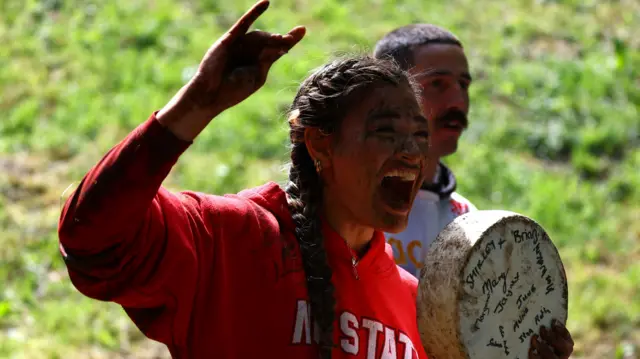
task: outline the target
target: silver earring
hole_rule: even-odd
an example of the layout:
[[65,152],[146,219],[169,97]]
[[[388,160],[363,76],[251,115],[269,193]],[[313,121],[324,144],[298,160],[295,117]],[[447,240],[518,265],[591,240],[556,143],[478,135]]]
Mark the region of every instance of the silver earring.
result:
[[320,173],[322,170],[322,165],[320,161],[321,160],[316,159],[314,165],[315,163],[315,168],[317,173]]

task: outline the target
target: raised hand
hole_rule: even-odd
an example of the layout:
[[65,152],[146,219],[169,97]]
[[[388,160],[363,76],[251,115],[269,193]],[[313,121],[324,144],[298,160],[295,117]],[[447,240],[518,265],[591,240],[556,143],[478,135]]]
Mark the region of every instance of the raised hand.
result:
[[529,354],[529,359],[568,359],[573,351],[574,342],[567,328],[559,322],[554,319],[551,330],[544,327],[542,327],[540,331],[540,338],[536,335],[532,336]]
[[158,120],[172,130],[177,136],[187,140],[193,139],[206,125],[216,115],[242,101],[258,90],[265,82],[269,70],[274,62],[287,52],[305,36],[305,27],[296,27],[284,35],[258,31],[247,32],[256,19],[268,9],[269,1],[259,1],[247,12],[222,36],[208,49],[201,62],[195,75],[157,116]]

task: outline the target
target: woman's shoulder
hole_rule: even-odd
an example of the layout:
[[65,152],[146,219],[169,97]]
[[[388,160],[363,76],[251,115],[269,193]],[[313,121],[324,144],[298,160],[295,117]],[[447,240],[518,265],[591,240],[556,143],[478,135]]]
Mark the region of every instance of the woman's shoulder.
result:
[[243,190],[237,193],[221,194],[211,194],[193,191],[183,191],[178,194],[181,204],[188,214],[200,218],[194,218],[195,222],[215,227],[219,229],[224,228],[226,232],[234,232],[234,230],[248,230],[253,227],[260,227],[266,229],[266,227],[287,227],[293,223],[288,206],[285,192],[275,182],[269,182],[263,185]]
[[285,193],[276,182],[268,182],[262,185],[242,190],[236,193],[218,194],[212,194],[195,191],[183,191],[179,193],[183,200],[194,206],[200,207],[202,212],[207,212],[211,211],[220,212],[231,214],[238,212],[245,215],[247,211],[254,211],[257,209],[262,209],[273,213],[279,217],[289,215]]
[[417,288],[418,284],[418,280],[416,277],[400,266],[397,265],[398,271],[400,275],[401,280],[405,286],[412,288]]
[[411,293],[411,294],[415,300],[417,296],[418,279],[413,275],[406,270],[401,267],[396,265],[402,285],[408,289]]

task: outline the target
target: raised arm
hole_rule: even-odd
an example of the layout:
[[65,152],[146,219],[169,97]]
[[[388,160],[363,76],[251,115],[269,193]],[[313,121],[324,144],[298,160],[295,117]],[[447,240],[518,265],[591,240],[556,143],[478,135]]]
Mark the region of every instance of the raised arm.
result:
[[[264,84],[270,66],[304,36],[304,28],[295,28],[285,36],[255,31],[247,33],[250,26],[268,7],[268,1],[259,1],[207,51],[196,74],[160,112],[154,114],[105,155],[102,160],[89,171],[63,208],[58,227],[60,247],[73,283],[82,293],[93,298],[117,302],[125,307],[139,325],[145,326],[147,319],[158,320],[169,307],[173,316],[176,311],[189,311],[197,277],[199,240],[216,240],[207,237],[208,233],[201,204],[204,198],[192,193],[173,194],[160,186],[182,153],[215,116],[247,98]],[[169,340],[170,333],[146,333],[159,340]],[[153,316],[141,316],[140,310],[160,308]],[[211,210],[211,199],[206,207]]]
[[165,126],[179,138],[190,141],[194,139],[209,123],[218,114],[244,100],[256,91],[265,83],[268,72],[273,63],[300,41],[305,33],[305,27],[296,27],[284,36],[260,31],[247,32],[251,25],[268,7],[269,1],[260,1],[233,25],[231,29],[212,45],[203,58],[195,75],[158,114],[158,121]]

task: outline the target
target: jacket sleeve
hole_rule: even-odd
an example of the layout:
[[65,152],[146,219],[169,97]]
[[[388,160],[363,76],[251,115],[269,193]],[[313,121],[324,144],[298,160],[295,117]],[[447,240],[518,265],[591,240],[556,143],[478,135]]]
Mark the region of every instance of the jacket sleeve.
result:
[[154,114],[106,154],[85,176],[78,187],[64,205],[59,222],[58,231],[60,248],[73,285],[86,296],[105,301],[113,301],[123,306],[141,330],[151,338],[171,344],[172,325],[187,325],[173,322],[176,315],[186,318],[189,310],[194,296],[198,272],[197,239],[205,232],[198,198],[196,194],[171,193],[160,186],[179,157],[191,144],[177,138],[157,121]]

